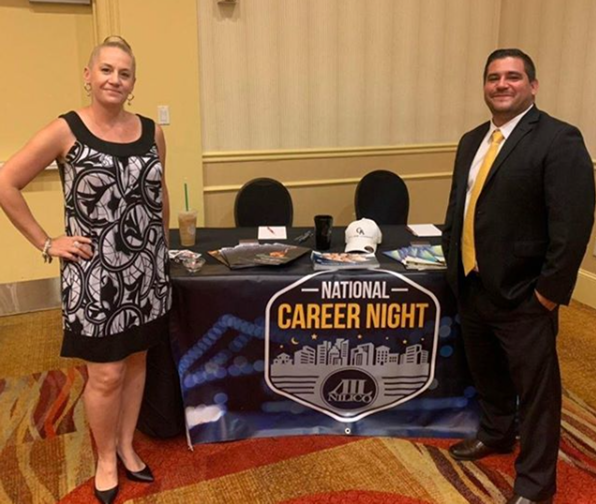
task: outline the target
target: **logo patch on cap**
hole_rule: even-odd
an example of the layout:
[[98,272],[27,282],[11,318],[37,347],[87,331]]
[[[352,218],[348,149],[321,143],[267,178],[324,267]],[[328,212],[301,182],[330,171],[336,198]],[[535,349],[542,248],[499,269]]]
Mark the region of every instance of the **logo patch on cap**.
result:
[[345,235],[346,245],[345,252],[363,252],[372,253],[376,252],[377,247],[382,241],[382,232],[376,223],[370,219],[364,218],[353,222],[346,228]]

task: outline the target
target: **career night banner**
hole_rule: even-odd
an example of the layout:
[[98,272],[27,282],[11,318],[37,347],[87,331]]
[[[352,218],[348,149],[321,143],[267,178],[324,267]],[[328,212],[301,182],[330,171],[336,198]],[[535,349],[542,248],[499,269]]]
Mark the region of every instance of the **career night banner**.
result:
[[453,300],[441,272],[410,273],[403,274],[382,270],[344,270],[320,272],[304,276],[265,272],[173,279],[175,301],[171,317],[171,341],[180,379],[190,441],[194,444],[252,437],[307,434],[347,434],[401,436],[470,436],[477,427],[477,407],[466,364]]
[[[394,407],[419,395],[431,385],[434,375],[441,306],[431,292],[398,273],[387,271],[373,272],[365,278],[337,279],[334,273],[322,272],[297,281],[274,296],[267,306],[265,340],[266,380],[272,390],[301,404],[326,414],[341,422],[354,422],[374,413]],[[279,343],[282,334],[289,343]]]

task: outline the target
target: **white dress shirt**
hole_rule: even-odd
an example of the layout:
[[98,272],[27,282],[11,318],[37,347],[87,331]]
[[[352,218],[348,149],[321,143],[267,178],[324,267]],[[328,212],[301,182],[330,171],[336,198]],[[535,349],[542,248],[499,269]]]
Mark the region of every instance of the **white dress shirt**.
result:
[[468,178],[464,214],[465,215],[467,211],[472,188],[476,179],[476,177],[490,146],[492,133],[497,129],[500,130],[504,137],[503,141],[499,144],[499,152],[516,126],[523,117],[534,105],[533,103],[529,108],[498,128],[491,120],[489,129],[486,135],[483,139],[477,151],[471,166]]

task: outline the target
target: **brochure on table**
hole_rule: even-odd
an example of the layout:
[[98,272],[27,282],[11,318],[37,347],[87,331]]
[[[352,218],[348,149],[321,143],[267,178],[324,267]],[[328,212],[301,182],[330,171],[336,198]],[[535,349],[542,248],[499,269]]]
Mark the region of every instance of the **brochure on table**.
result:
[[258,266],[277,266],[286,264],[309,252],[309,248],[279,243],[263,244],[253,243],[240,244],[234,247],[226,247],[213,251],[209,251],[209,254],[232,269],[244,268]]
[[356,269],[379,268],[380,265],[374,253],[347,253],[325,252],[312,251],[311,258],[315,270],[348,269]]
[[384,254],[393,259],[402,263],[408,269],[418,270],[439,269],[446,269],[446,262],[441,245],[411,245],[411,246],[389,251],[385,251]]

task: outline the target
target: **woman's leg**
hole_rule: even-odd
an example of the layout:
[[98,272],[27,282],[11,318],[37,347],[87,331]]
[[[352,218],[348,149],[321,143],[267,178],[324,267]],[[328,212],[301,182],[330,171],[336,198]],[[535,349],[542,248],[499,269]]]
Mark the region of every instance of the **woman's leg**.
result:
[[88,378],[83,397],[88,421],[90,425],[97,449],[98,459],[95,480],[95,485],[98,490],[107,490],[116,486],[118,482],[116,454],[117,432],[121,406],[125,366],[124,361],[108,363],[87,363]]
[[133,447],[133,436],[136,428],[144,390],[146,373],[146,351],[137,353],[131,355],[125,359],[126,368],[122,390],[122,402],[120,410],[120,419],[118,429],[118,451],[127,469],[134,472],[142,470],[146,466],[136,453]]

